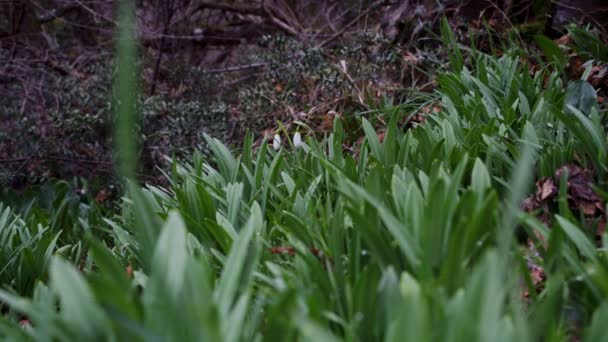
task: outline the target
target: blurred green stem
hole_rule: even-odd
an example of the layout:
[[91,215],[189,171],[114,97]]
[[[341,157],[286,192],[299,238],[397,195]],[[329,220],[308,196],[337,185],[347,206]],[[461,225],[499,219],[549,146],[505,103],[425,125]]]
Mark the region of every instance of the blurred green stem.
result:
[[134,177],[136,161],[136,143],[137,139],[134,128],[135,124],[137,100],[137,84],[136,77],[137,73],[135,30],[135,4],[133,0],[121,0],[118,6],[118,34],[116,46],[117,70],[114,86],[114,102],[116,110],[115,147],[118,157],[118,174],[127,179]]

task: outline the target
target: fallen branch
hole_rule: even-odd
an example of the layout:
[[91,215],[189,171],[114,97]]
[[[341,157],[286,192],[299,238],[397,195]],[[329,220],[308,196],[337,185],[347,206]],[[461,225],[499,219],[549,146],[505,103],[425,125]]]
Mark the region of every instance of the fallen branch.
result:
[[[35,156],[40,152],[38,151],[29,156],[24,158],[0,159],[0,164],[9,164],[20,163],[19,168],[13,172],[13,178],[22,173],[24,167],[30,162],[35,160],[40,161],[47,161],[71,164],[77,164],[90,170],[91,172],[99,174],[114,174],[114,165],[111,161],[91,160],[80,158],[72,158],[52,155],[48,156]],[[136,176],[140,177],[143,180],[147,180],[157,182],[164,178],[161,176],[155,176],[141,173],[137,173]]]
[[316,46],[317,49],[322,47],[333,41],[338,38],[342,35],[351,27],[359,22],[362,18],[368,14],[373,10],[378,7],[382,5],[389,4],[386,0],[379,0],[372,4],[365,10],[358,15],[358,16],[348,23],[339,31],[327,39],[323,41]]
[[219,73],[234,72],[252,69],[258,68],[262,68],[267,66],[267,63],[251,63],[253,64],[242,65],[229,67],[212,69],[203,70],[204,73]]
[[74,4],[70,4],[56,9],[49,10],[45,10],[46,13],[38,17],[37,19],[40,24],[44,24],[50,22],[55,19],[63,16],[79,7],[79,6]]
[[278,16],[273,15],[272,10],[273,8],[267,6],[265,0],[262,3],[262,10],[266,18],[276,27],[295,37],[300,37],[299,31],[295,29],[286,22],[277,17]]
[[194,14],[205,9],[227,11],[236,13],[254,15],[261,16],[263,15],[263,11],[261,7],[253,6],[240,6],[221,4],[209,1],[201,1],[198,6],[190,13]]

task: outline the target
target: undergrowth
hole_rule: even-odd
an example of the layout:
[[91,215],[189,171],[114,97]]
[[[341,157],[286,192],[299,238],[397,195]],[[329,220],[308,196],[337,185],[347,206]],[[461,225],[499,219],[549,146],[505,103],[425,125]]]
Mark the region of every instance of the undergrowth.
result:
[[[560,58],[546,59],[533,70],[518,50],[497,56],[454,48],[448,69],[437,76],[438,91],[420,101],[437,109],[416,121],[410,103],[380,106],[381,118],[372,122],[370,114],[358,116],[364,139],[354,142],[341,117],[333,117],[332,130],[322,141],[312,137],[293,143],[294,128],[281,130],[282,142],[275,151],[265,140],[255,149],[253,135],[247,135],[240,154],[235,154],[217,139],[205,136],[212,155],[195,154],[189,162],[172,161],[168,187],[128,185],[129,191],[114,214],[99,206],[83,206],[79,200],[55,198],[47,209],[0,209],[1,272],[3,313],[0,334],[5,339],[42,340],[275,340],[500,341],[571,340],[600,341],[606,337],[604,323],[608,318],[608,262],[605,249],[608,238],[600,223],[605,220],[607,185],[606,111],[599,107],[595,90],[584,80],[570,81],[556,64]],[[535,180],[550,177],[567,164],[585,170],[589,181],[578,185],[597,208],[592,217],[570,191],[573,181],[566,167],[550,190],[555,201],[541,217],[539,207],[520,209]],[[458,46],[448,28],[444,25],[444,43]]]

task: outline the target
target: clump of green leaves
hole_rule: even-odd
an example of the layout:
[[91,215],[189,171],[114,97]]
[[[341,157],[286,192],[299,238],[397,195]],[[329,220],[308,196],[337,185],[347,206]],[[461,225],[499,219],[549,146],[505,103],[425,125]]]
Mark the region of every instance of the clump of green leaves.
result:
[[[562,189],[559,207],[549,213],[555,221],[550,227],[518,209],[534,178],[546,176],[565,163],[578,163],[604,175],[606,162],[605,113],[600,111],[582,83],[563,83],[558,73],[543,69],[532,75],[515,55],[506,54],[499,58],[475,52],[466,59],[456,50],[451,68],[438,76],[439,89],[434,98],[442,110],[428,117],[423,125],[404,131],[398,123],[410,113],[399,107],[391,111],[381,136],[373,123],[361,117],[364,140],[357,148],[357,158],[343,147],[351,147],[341,118],[335,117],[332,132],[324,140],[308,139],[302,144],[291,144],[292,131],[283,130],[282,145],[270,149],[265,141],[255,150],[251,134],[245,138],[241,154],[236,155],[216,138],[204,135],[212,156],[195,154],[189,162],[172,161],[169,187],[139,187],[130,182],[118,216],[104,219],[110,237],[102,238],[86,237],[87,261],[75,267],[58,255],[43,259],[50,279],[37,282],[31,297],[10,288],[0,291],[0,300],[9,308],[0,327],[0,336],[13,339],[104,340],[314,340],[529,341],[575,337],[588,341],[601,341],[608,312],[608,263],[605,252],[607,233],[597,243],[584,218],[573,214]],[[27,230],[32,225],[7,209],[0,220],[1,235]],[[31,243],[46,251],[54,251],[41,239],[3,239],[11,251]],[[514,241],[518,227],[534,247],[534,253]],[[533,263],[542,268],[546,279],[536,284],[528,267]],[[597,179],[597,193],[604,194],[606,185]],[[30,326],[22,329],[17,322],[25,316]],[[444,39],[453,39],[445,26]]]

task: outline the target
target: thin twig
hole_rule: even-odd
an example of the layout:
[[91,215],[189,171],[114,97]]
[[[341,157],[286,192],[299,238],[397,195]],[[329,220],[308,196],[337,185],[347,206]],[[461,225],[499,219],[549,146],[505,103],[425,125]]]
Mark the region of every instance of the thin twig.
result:
[[377,7],[386,3],[386,0],[379,0],[372,4],[365,10],[358,15],[358,16],[348,23],[339,31],[335,34],[320,43],[316,47],[317,49],[322,47],[333,41],[338,38],[342,35],[352,26],[359,22],[362,18],[368,14]]
[[222,68],[211,69],[203,70],[203,73],[219,73],[234,72],[246,70],[251,69],[267,67],[268,63],[262,62],[260,63],[255,63],[244,65],[235,66]]
[[263,11],[261,7],[255,6],[235,6],[231,5],[219,4],[215,2],[209,1],[200,1],[199,6],[192,11],[191,14],[195,13],[202,10],[207,9],[227,11],[236,13],[245,14],[255,15],[259,16],[263,15]]
[[42,144],[38,146],[38,147],[30,156],[24,159],[20,165],[13,173],[12,177],[15,179],[26,165],[45,147],[46,147],[46,144]]
[[[93,172],[97,172],[106,174],[114,172],[113,163],[109,161],[91,160],[79,158],[71,158],[67,157],[50,155],[51,156],[35,157],[35,153],[26,158],[0,159],[0,164],[23,163],[20,165],[25,165],[32,160],[48,161],[65,162],[63,163],[77,164],[90,170]],[[160,176],[154,176],[146,174],[138,173],[137,176],[146,179],[158,181],[164,177]],[[22,168],[15,171],[13,177],[22,171]],[[96,165],[99,166],[94,168],[87,165]]]
[[[564,8],[579,12],[583,17],[589,19],[593,24],[597,26],[596,28],[601,31],[602,31],[603,34],[607,34],[605,27],[599,22],[596,19],[589,15],[589,13],[580,8],[563,3],[559,1],[552,0],[551,2],[555,4]],[[597,12],[603,12],[608,11],[608,8],[595,8],[594,11]]]

